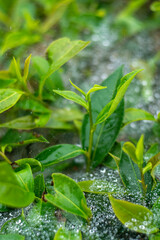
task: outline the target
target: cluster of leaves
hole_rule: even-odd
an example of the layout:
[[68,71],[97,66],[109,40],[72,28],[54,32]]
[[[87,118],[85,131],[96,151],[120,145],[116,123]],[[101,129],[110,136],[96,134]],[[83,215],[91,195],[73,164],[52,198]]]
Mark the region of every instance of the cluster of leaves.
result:
[[[2,88],[0,98],[1,103],[0,108],[1,113],[13,107],[32,111],[34,115],[23,116],[8,122],[2,123],[0,126],[11,128],[3,138],[0,145],[1,149],[0,154],[4,161],[0,162],[0,212],[8,211],[12,208],[23,208],[34,202],[34,206],[26,217],[22,211],[21,220],[29,224],[36,222],[35,218],[44,214],[46,208],[54,206],[52,211],[55,211],[55,207],[76,215],[88,221],[92,216],[91,210],[88,208],[83,191],[98,194],[106,194],[109,198],[114,211],[116,215],[122,223],[132,230],[143,233],[150,234],[152,239],[156,239],[159,230],[158,219],[159,200],[154,204],[153,209],[149,209],[144,206],[113,198],[113,194],[118,191],[123,192],[126,188],[128,192],[138,191],[143,201],[145,201],[147,193],[151,193],[158,185],[156,171],[159,164],[159,151],[154,144],[144,156],[143,151],[143,134],[136,146],[129,142],[122,145],[116,143],[116,139],[122,127],[134,121],[143,120],[158,121],[149,113],[140,109],[128,109],[124,110],[124,96],[132,80],[142,70],[136,70],[123,76],[123,67],[121,66],[100,85],[95,85],[86,93],[76,85],[70,81],[73,87],[77,90],[79,94],[71,91],[63,90],[53,90],[55,93],[80,105],[86,109],[86,113],[83,119],[81,135],[82,147],[70,144],[61,144],[52,146],[44,150],[34,158],[27,158],[16,160],[13,164],[8,158],[5,153],[6,150],[11,150],[14,146],[36,142],[48,142],[43,136],[35,136],[31,133],[22,131],[21,135],[16,131],[11,129],[31,129],[37,127],[52,127],[47,123],[53,121],[52,126],[56,125],[55,121],[56,119],[55,114],[61,114],[64,123],[66,112],[53,111],[51,103],[49,104],[52,98],[52,94],[46,99],[44,86],[53,73],[88,44],[88,42],[78,41],[71,41],[65,38],[54,42],[48,47],[47,51],[50,62],[41,57],[35,57],[32,59],[40,76],[39,90],[37,94],[28,80],[29,66],[31,55],[26,59],[22,75],[18,62],[14,58],[8,71],[1,71],[2,81],[7,87],[11,84],[15,88]],[[52,173],[53,185],[52,190],[45,185],[43,174],[38,174],[35,178],[32,173],[42,171],[47,167],[84,154],[88,171],[102,163],[106,156],[111,156],[115,162],[123,184],[123,188],[113,189],[112,184],[106,181],[95,180],[76,183],[76,182],[62,173]],[[63,227],[59,229],[55,236],[55,239],[63,239],[69,236],[73,239],[82,239],[80,232],[71,232]],[[9,222],[3,225],[0,237],[11,239],[18,237],[11,234],[5,235]],[[75,119],[75,113],[71,112],[70,121]],[[153,223],[153,212],[157,220]],[[99,189],[99,184],[103,185],[104,189]],[[18,239],[24,239],[22,235]],[[105,160],[106,165],[109,160]],[[116,152],[120,152],[118,156]],[[35,116],[36,121],[33,120]]]

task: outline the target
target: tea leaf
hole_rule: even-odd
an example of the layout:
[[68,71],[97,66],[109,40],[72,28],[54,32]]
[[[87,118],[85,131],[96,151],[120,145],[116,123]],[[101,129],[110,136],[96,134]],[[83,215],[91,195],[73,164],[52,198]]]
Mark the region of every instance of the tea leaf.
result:
[[20,67],[15,58],[13,56],[13,60],[15,72],[17,76],[17,79],[21,82],[22,81],[22,77]]
[[[101,163],[113,145],[118,134],[120,129],[123,117],[123,100],[122,102],[112,116],[106,121],[102,124],[97,125],[97,127],[93,137],[92,162],[94,167]],[[107,88],[100,91],[98,91],[92,94],[91,98],[92,112],[93,123],[95,123],[97,117],[99,113],[106,105],[106,104],[110,102],[115,95],[116,93],[117,85],[119,85],[120,80],[122,77],[122,66],[119,68],[102,83],[102,86],[107,86]],[[87,113],[84,118],[82,126],[82,131],[81,138],[83,149],[88,149],[89,145],[89,132],[90,128],[89,117]]]
[[2,146],[6,148],[9,146],[14,147],[20,146],[32,143],[39,142],[43,142],[48,143],[48,141],[41,135],[36,134],[28,132],[20,132],[15,130],[11,130],[11,128],[4,136],[1,140],[0,146]]
[[0,79],[0,88],[3,88],[7,87],[12,84],[16,82],[18,80],[15,78],[8,79],[10,78],[6,79]]
[[123,98],[125,93],[134,77],[142,70],[136,70],[130,73],[129,73],[122,78],[116,94],[115,98],[114,98],[112,103],[109,109],[108,110],[108,105],[106,110],[106,105],[99,114],[96,120],[96,124],[102,123],[104,121],[115,111],[118,105],[121,101]]
[[15,32],[9,32],[6,36],[3,42],[3,44],[1,48],[1,54],[3,54],[8,50],[19,46],[25,44],[31,44],[39,41],[40,40],[40,36],[37,34],[28,34],[28,32],[22,31],[17,32],[19,31]]
[[135,152],[137,159],[137,163],[140,169],[141,168],[142,168],[143,163],[143,159],[144,145],[144,135],[141,135],[141,136],[137,144],[136,148],[136,152]]
[[69,91],[53,90],[53,91],[61,96],[63,96],[63,97],[76,103],[79,104],[88,110],[88,107],[86,101],[80,96],[74,92],[70,91]]
[[140,109],[132,108],[127,108],[129,109],[125,109],[124,119],[123,122],[124,126],[122,127],[126,126],[126,125],[136,121],[145,120],[152,121],[156,121],[156,120],[152,114],[144,110]]
[[160,233],[156,233],[158,234],[151,235],[149,236],[149,240],[159,240],[160,238]]
[[34,170],[41,171],[42,170],[42,166],[40,162],[38,160],[31,158],[25,158],[17,160],[14,162],[20,166],[22,166],[26,164],[29,164],[33,172]]
[[103,86],[95,84],[87,93],[87,97],[90,93],[97,91],[107,88],[107,86]]
[[71,85],[76,89],[78,90],[76,91],[80,91],[78,92],[82,93],[82,96],[83,94],[86,98],[86,93],[81,89],[77,86],[70,80]]
[[32,173],[30,165],[26,163],[27,164],[23,165],[15,170],[16,171],[15,173],[20,186],[26,190],[28,192],[34,192],[34,182]]
[[12,207],[17,207],[19,208],[28,206],[28,205],[34,201],[34,197],[35,197],[33,192],[26,191],[21,185],[18,180],[16,175],[10,165],[4,162],[1,162],[0,165],[0,187],[1,191],[0,198],[0,203]]
[[76,232],[78,231],[69,230],[61,228],[56,232],[54,239],[55,240],[82,240],[82,236],[80,231]]
[[136,147],[130,142],[125,142],[123,146],[123,151],[128,154],[131,159],[132,159],[134,163],[138,164],[136,154]]
[[50,113],[51,111],[50,109],[45,106],[41,103],[35,100],[29,98],[25,98],[25,99],[19,101],[16,106],[24,110],[32,110],[33,112],[42,113]]
[[36,197],[41,198],[43,193],[44,193],[45,189],[45,185],[44,178],[43,174],[40,174],[36,176],[34,180],[34,192]]
[[89,42],[79,41],[81,40],[75,41],[70,41],[70,39],[66,38],[61,38],[51,43],[47,49],[47,52],[49,57],[52,61],[52,63],[47,73],[41,81],[39,91],[40,95],[42,95],[42,90],[45,83],[46,79],[63,65],[89,44]]
[[96,194],[100,194],[117,193],[122,193],[125,191],[117,185],[107,181],[103,180],[89,180],[87,181],[78,182],[79,185],[82,190],[82,191]]
[[122,151],[119,164],[119,168],[120,176],[124,185],[132,191],[136,191],[140,192],[142,191],[141,186],[139,182],[139,179],[141,179],[140,174],[139,168],[138,168],[137,164],[136,164],[131,160],[129,156]]
[[45,167],[61,162],[71,158],[73,158],[79,155],[84,154],[85,154],[84,149],[83,151],[80,147],[70,144],[61,144],[59,145],[52,146],[48,148],[47,148],[40,153],[36,158],[41,163],[43,167]]
[[26,83],[29,71],[30,60],[31,58],[31,53],[28,58],[25,60],[24,69],[23,77],[23,81]]
[[54,189],[56,193],[57,194],[53,195],[49,194],[45,195],[46,200],[58,207],[73,214],[80,216],[86,219],[90,218],[92,214],[91,215],[91,211],[87,206],[86,200],[84,196],[82,191],[79,186],[75,181],[68,177],[62,174],[56,173],[55,172],[52,176],[54,185]]
[[118,200],[109,195],[109,199],[111,203],[113,210],[117,217],[125,226],[134,231],[147,234],[155,233],[159,231],[159,230],[153,223],[153,214],[150,210],[143,206],[125,201],[123,200]]
[[16,234],[8,234],[4,235],[0,234],[0,240],[25,240],[25,237],[21,235],[14,233]]
[[153,11],[160,11],[160,2],[159,1],[155,1],[151,4],[150,9]]
[[20,98],[22,96],[23,92],[15,89],[0,89],[0,113],[1,113],[7,110],[16,104],[16,103]]
[[2,204],[0,204],[0,213],[5,212],[9,212],[10,210],[8,207]]

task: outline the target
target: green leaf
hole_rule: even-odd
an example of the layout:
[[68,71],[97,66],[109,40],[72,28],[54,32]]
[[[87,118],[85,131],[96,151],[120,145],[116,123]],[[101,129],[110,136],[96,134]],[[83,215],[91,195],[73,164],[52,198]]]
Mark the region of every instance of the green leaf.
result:
[[151,5],[150,7],[152,11],[160,11],[160,2],[158,1],[154,1]]
[[140,192],[142,191],[141,186],[139,182],[139,179],[141,179],[140,172],[138,167],[137,164],[134,163],[127,154],[122,151],[119,164],[119,171],[121,179],[124,185],[132,191]]
[[121,187],[116,184],[109,182],[105,180],[90,180],[86,181],[78,182],[79,185],[82,190],[82,191],[91,193],[100,194],[117,193],[123,193],[124,191]]
[[57,194],[53,195],[49,194],[45,195],[46,200],[58,207],[73,214],[80,216],[86,219],[86,220],[90,218],[92,214],[90,209],[87,206],[86,200],[81,189],[77,183],[75,181],[68,177],[62,174],[57,173],[53,173],[52,176],[54,185],[54,189],[56,193]]
[[84,149],[83,151],[80,147],[70,144],[61,144],[59,145],[52,146],[48,148],[47,148],[40,153],[36,158],[41,163],[43,167],[45,167],[61,162],[71,158],[73,158],[79,155],[84,154],[85,154]]
[[149,240],[159,240],[160,238],[160,233],[156,233],[158,234],[154,234],[149,236]]
[[59,95],[64,97],[65,98],[74,102],[82,106],[88,110],[88,107],[86,101],[80,96],[74,92],[70,91],[52,90]]
[[34,180],[34,192],[36,197],[41,198],[43,193],[44,193],[45,189],[45,185],[44,178],[43,174],[40,174],[36,176]]
[[0,124],[0,127],[4,127],[8,128],[17,129],[27,130],[41,127],[44,127],[47,122],[48,122],[50,115],[51,114],[43,114],[36,116],[32,115],[28,115],[23,117],[20,117],[11,121],[4,123]]
[[8,207],[2,204],[0,204],[0,213],[5,212],[9,212],[10,210]]
[[66,38],[61,38],[51,43],[47,49],[48,56],[52,61],[52,63],[47,73],[42,80],[40,84],[40,95],[41,95],[44,83],[45,83],[46,79],[63,65],[89,44],[89,42],[79,41],[81,40],[74,41],[70,41],[70,39]]
[[95,84],[87,93],[87,97],[90,93],[97,91],[107,88],[107,86],[103,86]]
[[27,164],[20,166],[22,167],[16,168],[15,173],[20,186],[26,190],[28,192],[34,192],[34,181],[30,165],[26,163]]
[[159,231],[159,230],[153,223],[153,214],[150,210],[143,206],[125,201],[123,200],[118,200],[109,195],[109,199],[110,201],[114,212],[117,217],[125,226],[134,231],[147,234],[155,233]]
[[22,166],[26,164],[29,164],[32,169],[32,171],[36,171],[34,170],[39,171],[43,170],[42,169],[42,166],[40,162],[38,160],[31,158],[25,158],[17,160],[14,162],[20,166]]
[[71,85],[84,96],[86,97],[86,93],[81,89],[77,86],[70,80]]
[[6,148],[7,146],[16,147],[32,143],[39,142],[43,142],[48,143],[48,141],[41,135],[35,134],[37,133],[25,132],[20,132],[15,130],[11,130],[11,128],[2,138],[0,144],[0,146],[2,146]]
[[153,144],[151,146],[147,151],[146,153],[145,151],[144,158],[147,163],[152,157],[153,157],[160,152],[159,144],[157,143]]
[[103,164],[104,165],[114,170],[118,170],[119,166],[120,157],[121,153],[121,144],[119,142],[115,142],[115,143],[109,153],[105,158]]
[[55,235],[54,240],[82,240],[82,236],[80,231],[76,232],[78,231],[69,230],[61,228],[60,228]]
[[152,211],[154,215],[154,222],[159,229],[160,227],[160,216],[159,218],[160,214],[160,196],[155,202],[153,206],[152,207]]
[[125,109],[124,118],[123,122],[124,126],[122,127],[126,126],[126,125],[136,121],[144,120],[151,121],[156,121],[156,120],[152,114],[144,110],[140,109],[132,108],[127,108],[129,109]]
[[50,109],[46,107],[41,103],[35,100],[29,98],[25,98],[25,99],[19,101],[16,106],[24,110],[32,110],[33,112],[42,113],[50,113],[51,111]]
[[136,154],[136,147],[130,142],[125,142],[123,146],[123,151],[128,154],[131,159],[132,159],[134,163],[138,164]]
[[118,88],[118,90],[114,99],[109,109],[108,110],[108,105],[106,110],[106,105],[99,114],[96,120],[96,124],[102,123],[104,121],[115,111],[118,105],[124,97],[125,93],[134,77],[142,70],[136,70],[124,76],[121,80],[121,82]]
[[143,159],[144,145],[144,135],[141,135],[141,136],[137,144],[136,148],[136,152],[135,152],[137,160],[137,165],[138,163],[139,168],[142,168],[143,163]]
[[16,82],[18,80],[16,78],[12,78],[10,79],[0,79],[0,88],[4,88],[7,87],[12,84]]
[[23,92],[15,89],[0,89],[0,113],[1,113],[7,110],[16,104],[16,103],[20,98],[22,96]]
[[[117,109],[112,116],[103,123],[98,125],[95,132],[94,131],[93,141],[92,158],[92,162],[94,167],[101,163],[105,157],[112,147],[119,132],[121,125],[123,117],[123,100]],[[97,117],[100,111],[104,108],[106,104],[110,102],[115,95],[116,93],[117,87],[119,84],[120,80],[122,77],[122,66],[121,66],[102,83],[102,86],[107,86],[107,88],[100,91],[94,92],[91,97],[92,114],[93,122],[94,124],[95,122]],[[89,145],[89,132],[90,128],[89,117],[87,113],[84,118],[82,126],[82,131],[81,138],[83,149],[88,149]]]
[[34,197],[35,197],[33,192],[29,192],[24,189],[19,182],[15,173],[9,164],[5,163],[6,162],[1,162],[0,165],[0,187],[1,191],[0,198],[0,203],[1,203],[8,206],[13,207],[19,208],[28,206],[28,205],[34,201]]
[[0,233],[0,240],[25,240],[25,237],[21,235],[17,234],[11,234],[1,235]]
[[26,44],[32,44],[39,41],[40,40],[40,36],[37,34],[28,34],[28,32],[22,31],[17,32],[19,31],[15,32],[10,32],[6,35],[1,48],[1,54],[3,54],[10,49]]
[[29,69],[30,61],[31,57],[31,53],[28,58],[27,56],[27,59],[25,60],[24,69],[23,77],[23,81],[26,83],[28,77]]
[[14,57],[13,56],[13,60],[15,72],[17,76],[17,79],[21,82],[22,81],[22,77],[19,63],[18,63]]

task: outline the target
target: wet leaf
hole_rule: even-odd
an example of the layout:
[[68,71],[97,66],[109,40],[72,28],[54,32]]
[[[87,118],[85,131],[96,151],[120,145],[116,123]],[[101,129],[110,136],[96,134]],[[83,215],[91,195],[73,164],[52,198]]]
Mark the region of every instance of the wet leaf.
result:
[[8,206],[13,207],[19,208],[28,206],[28,205],[34,201],[34,197],[35,197],[33,192],[26,191],[21,185],[19,182],[15,173],[9,164],[5,163],[6,162],[1,162],[0,165],[0,187],[1,191],[0,198],[0,203],[1,203]]
[[119,171],[121,179],[124,185],[132,191],[136,191],[140,192],[142,191],[141,186],[139,182],[139,179],[141,179],[140,174],[139,168],[138,168],[137,164],[134,163],[127,154],[122,151],[119,164]]
[[61,228],[60,228],[55,235],[54,240],[82,240],[82,236],[80,231],[76,232],[78,231],[69,230]]
[[0,89],[0,113],[1,113],[7,110],[16,104],[16,103],[20,98],[22,96],[23,92],[15,89]]
[[86,219],[88,219],[90,218],[92,214],[90,209],[87,206],[86,200],[81,189],[77,183],[75,181],[68,177],[62,174],[58,173],[53,173],[52,176],[54,185],[54,189],[56,193],[57,194],[53,195],[49,194],[45,195],[46,200],[58,207],[73,214],[80,216]]
[[141,136],[138,142],[137,141],[136,151],[135,152],[137,160],[137,165],[138,163],[139,168],[142,168],[143,163],[143,159],[144,145],[144,135],[141,135]]
[[117,217],[125,226],[134,231],[147,234],[155,233],[159,231],[159,230],[153,223],[153,214],[150,210],[143,206],[129,202],[122,200],[118,200],[109,195],[109,199],[110,201],[114,212]]
[[125,109],[124,118],[123,123],[125,127],[126,125],[136,121],[145,120],[152,121],[156,121],[156,120],[152,114],[144,110],[140,109],[132,108],[127,108],[129,109]]
[[78,182],[79,185],[82,190],[82,191],[91,193],[100,194],[117,193],[123,193],[124,191],[121,187],[113,183],[103,180],[90,180],[86,181]]
[[65,98],[74,102],[82,106],[86,109],[88,109],[88,107],[86,101],[80,96],[74,92],[70,91],[52,90],[59,95],[64,97]]
[[149,240],[159,240],[160,238],[160,233],[156,233],[158,234],[154,234],[149,236]]
[[[119,132],[121,125],[123,117],[123,100],[115,112],[104,123],[98,125],[95,132],[94,131],[93,141],[92,158],[92,162],[94,167],[101,163],[105,157],[112,147]],[[99,113],[107,103],[109,103],[115,95],[116,93],[117,85],[119,84],[120,80],[122,77],[122,66],[119,68],[102,83],[102,86],[107,86],[107,88],[100,91],[98,91],[92,94],[91,98],[93,123],[95,123],[97,117]],[[89,132],[90,126],[88,113],[84,118],[82,126],[82,131],[81,138],[83,149],[88,149],[89,145]]]
[[59,145],[52,146],[48,148],[47,148],[39,154],[36,158],[41,163],[43,167],[47,167],[54,164],[64,161],[68,159],[73,158],[79,155],[84,154],[85,154],[84,150],[77,146],[70,144],[61,144]]

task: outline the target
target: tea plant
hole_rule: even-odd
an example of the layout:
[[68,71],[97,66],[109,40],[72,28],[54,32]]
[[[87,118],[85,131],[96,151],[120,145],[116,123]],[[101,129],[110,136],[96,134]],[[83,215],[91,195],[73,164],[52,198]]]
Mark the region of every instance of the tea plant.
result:
[[[153,148],[149,151],[150,157],[148,162],[144,162],[143,158],[143,135],[139,140],[136,147],[131,143],[128,142],[123,145],[123,152],[120,146],[121,155],[117,156],[112,150],[116,145],[116,139],[122,125],[134,121],[146,119],[153,121],[158,121],[149,113],[140,109],[127,109],[123,124],[124,108],[124,95],[132,80],[141,70],[136,70],[122,77],[122,67],[120,67],[100,85],[95,85],[86,93],[70,81],[71,85],[80,93],[64,90],[52,90],[57,94],[66,98],[84,107],[87,112],[83,120],[81,137],[82,143],[82,147],[71,144],[61,144],[52,146],[44,150],[34,158],[25,158],[17,160],[12,163],[5,154],[5,150],[16,146],[19,142],[19,135],[14,135],[13,139],[11,139],[13,132],[8,132],[2,140],[0,156],[4,159],[0,164],[0,187],[1,191],[0,198],[0,212],[10,211],[11,208],[23,208],[34,202],[35,203],[26,216],[22,210],[22,215],[5,223],[1,229],[2,237],[23,239],[23,236],[11,235],[8,229],[10,225],[19,220],[26,226],[36,226],[42,222],[42,216],[51,210],[55,212],[56,208],[63,210],[89,222],[92,216],[91,210],[88,207],[83,191],[98,194],[104,194],[109,198],[114,211],[119,220],[130,229],[142,233],[151,234],[159,232],[158,220],[153,223],[153,212],[159,207],[159,199],[154,205],[152,211],[145,206],[140,205],[117,199],[112,196],[116,193],[125,194],[131,192],[138,191],[142,200],[142,204],[146,204],[147,194],[152,192],[157,182],[155,170],[159,163],[159,152],[153,153]],[[72,179],[61,173],[53,173],[51,186],[46,185],[43,174],[39,174],[34,177],[33,173],[41,171],[50,166],[80,155],[84,155],[86,160],[87,171],[101,164],[108,153],[112,156],[115,161],[124,186],[116,186],[106,180],[95,180],[85,181],[77,183]],[[3,90],[1,112],[11,108],[23,96],[27,95],[32,100],[27,106],[33,110],[42,107],[46,108],[42,101],[43,97],[43,86],[48,77],[73,55],[68,54],[64,60],[58,56],[42,78],[38,96],[31,93],[26,80],[27,80],[30,57],[25,61],[24,73],[22,77],[17,61],[14,60],[14,66],[19,85],[19,90],[10,89]],[[61,219],[52,216],[56,222],[55,230],[58,230],[55,236],[55,240],[69,235],[75,239],[82,239],[80,232],[68,231],[62,223]],[[23,136],[23,144],[39,141],[48,142],[42,136],[38,137],[26,132]],[[12,128],[18,128],[19,122],[15,121],[17,125],[12,124],[14,120],[8,124],[2,124],[1,126],[9,126]],[[52,53],[57,51],[56,42],[52,45]],[[70,48],[77,48],[77,42],[73,42]],[[59,40],[66,44],[67,39]],[[41,105],[32,105],[33,101]],[[70,52],[67,46],[66,53]]]

